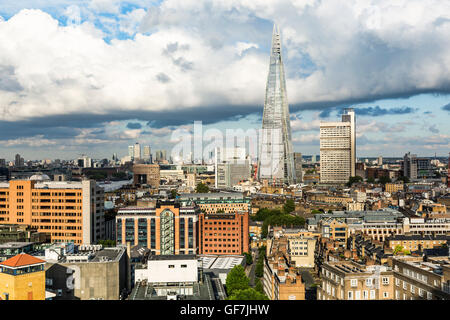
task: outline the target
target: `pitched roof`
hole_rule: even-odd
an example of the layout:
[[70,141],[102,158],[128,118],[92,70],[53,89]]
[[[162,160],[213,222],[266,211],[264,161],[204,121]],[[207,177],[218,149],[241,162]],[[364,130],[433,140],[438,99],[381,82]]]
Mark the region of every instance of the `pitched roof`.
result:
[[32,256],[24,253],[22,253],[15,256],[0,263],[0,265],[11,267],[18,267],[36,264],[41,263],[45,263],[45,261]]

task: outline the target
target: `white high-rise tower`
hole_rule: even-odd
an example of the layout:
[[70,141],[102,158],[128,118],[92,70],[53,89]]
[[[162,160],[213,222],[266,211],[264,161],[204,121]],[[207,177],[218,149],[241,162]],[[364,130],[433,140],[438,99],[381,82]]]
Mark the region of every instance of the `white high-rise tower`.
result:
[[350,176],[355,176],[356,150],[355,117],[355,113],[353,109],[345,109],[341,122],[321,122],[320,127],[320,181],[323,183],[339,184],[348,182]]

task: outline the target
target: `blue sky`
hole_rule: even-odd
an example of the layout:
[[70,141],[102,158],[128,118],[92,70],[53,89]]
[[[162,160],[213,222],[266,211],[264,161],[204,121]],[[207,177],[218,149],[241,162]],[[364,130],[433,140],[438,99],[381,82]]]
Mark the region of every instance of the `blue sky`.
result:
[[447,155],[450,149],[450,130],[448,125],[450,113],[450,2],[430,0],[389,1],[381,0],[320,1],[312,0],[299,1],[227,0],[219,1],[183,0],[147,1],[85,0],[0,1],[0,158],[12,159],[17,152],[29,159],[60,158],[68,160],[85,153],[95,158],[111,157],[113,151],[122,156],[127,153],[127,146],[137,141],[154,149],[172,149],[171,135],[175,129],[191,127],[195,120],[203,121],[205,129],[260,128],[269,58],[271,32],[274,20],[281,26],[294,149],[307,155],[319,153],[318,129],[320,121],[338,120],[341,108],[354,107],[357,114],[357,156],[400,156],[409,151],[424,156]]

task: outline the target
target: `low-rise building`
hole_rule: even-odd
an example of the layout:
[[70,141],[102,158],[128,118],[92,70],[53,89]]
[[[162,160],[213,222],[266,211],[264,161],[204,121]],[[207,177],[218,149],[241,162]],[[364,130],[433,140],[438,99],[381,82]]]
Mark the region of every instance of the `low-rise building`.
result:
[[242,193],[234,192],[219,192],[215,193],[203,193],[181,194],[179,200],[186,205],[190,205],[193,201],[200,209],[200,210],[208,214],[221,212],[225,213],[246,212],[251,213],[251,199],[247,197]]
[[45,276],[44,267],[45,261],[32,256],[25,253],[21,253],[0,263],[0,300],[45,300],[46,296],[45,285]]
[[295,267],[314,268],[314,252],[317,239],[316,237],[305,237],[302,236],[298,237],[288,237],[288,252],[290,259],[293,263]]
[[134,164],[133,167],[133,186],[139,186],[143,187],[148,186],[155,189],[158,189],[160,184],[160,166],[157,164]]
[[31,227],[27,225],[0,225],[0,244],[8,242],[34,242],[39,243],[50,242],[50,233],[38,232],[36,227]]
[[335,262],[325,262],[322,267],[321,272],[321,276],[322,282],[318,289],[317,296],[318,300],[393,300],[393,285],[394,273],[389,267],[377,265],[368,266],[362,265],[353,261],[337,261]]
[[126,243],[130,242],[132,246],[138,245],[149,248],[155,255],[186,254],[196,254],[198,242],[198,217],[200,209],[193,203],[187,207],[178,201],[158,201],[154,207],[128,207],[119,209],[116,218],[117,243],[125,245]]
[[226,298],[224,286],[227,275],[235,265],[245,265],[245,256],[191,255],[160,255],[149,257],[147,268],[136,269],[136,285],[129,297],[130,300],[221,300]]
[[404,184],[402,183],[386,183],[385,186],[385,191],[391,193],[391,194],[399,192],[404,190]]
[[44,258],[46,262],[45,266],[46,286],[47,291],[51,292],[55,295],[54,300],[116,300],[120,299],[121,295],[128,290],[130,278],[129,273],[127,250],[123,247],[102,248],[102,245],[79,246],[77,251],[68,250],[64,245],[59,244],[46,250]]
[[219,254],[231,255],[229,254],[241,255],[245,252],[249,252],[249,217],[248,212],[244,211],[243,212],[227,213],[200,213],[198,217],[198,228],[199,230],[198,239],[199,254]]
[[348,225],[346,224],[344,219],[340,218],[326,218],[319,221],[318,227],[318,231],[322,237],[331,239],[336,241],[340,243],[343,247],[346,245],[348,237]]
[[395,300],[450,300],[450,264],[449,255],[442,257],[419,257],[405,256],[393,257],[392,262],[392,268],[394,269],[395,293]]
[[284,237],[275,238],[269,242],[267,248],[266,247],[267,254],[264,258],[264,270],[263,283],[264,293],[272,300],[305,300],[305,285],[300,274],[293,265],[288,250],[289,242],[288,238],[283,236]]
[[301,275],[292,269],[285,259],[279,256],[273,256],[268,258],[264,257],[264,272],[263,285],[265,294],[272,300],[305,300],[305,285],[302,280]]
[[394,250],[399,246],[401,246],[403,250],[411,251],[423,251],[423,249],[431,249],[444,246],[449,244],[450,240],[450,236],[442,235],[433,236],[427,235],[397,235],[390,237],[385,240],[385,245],[393,250]]

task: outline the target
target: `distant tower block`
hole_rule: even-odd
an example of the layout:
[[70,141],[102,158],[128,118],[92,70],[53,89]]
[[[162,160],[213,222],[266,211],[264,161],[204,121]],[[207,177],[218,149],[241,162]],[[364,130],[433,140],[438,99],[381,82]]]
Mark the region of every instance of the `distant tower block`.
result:
[[447,185],[449,189],[450,187],[450,154],[449,152],[448,166],[448,170],[447,181]]

